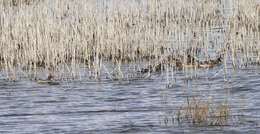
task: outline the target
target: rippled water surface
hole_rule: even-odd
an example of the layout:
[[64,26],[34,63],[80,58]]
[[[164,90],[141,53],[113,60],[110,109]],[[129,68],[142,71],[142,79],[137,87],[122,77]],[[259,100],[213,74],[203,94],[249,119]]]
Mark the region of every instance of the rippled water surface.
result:
[[[223,64],[209,69],[200,68],[198,71],[198,77],[194,78],[194,72],[189,71],[173,71],[166,75],[165,72],[153,72],[150,77],[145,74],[137,74],[136,70],[130,72],[127,63],[122,69],[125,75],[122,80],[118,79],[111,79],[110,75],[107,70],[103,67],[102,73],[107,73],[98,80],[85,76],[75,81],[71,80],[60,80],[54,77],[56,84],[50,83],[41,84],[36,81],[31,81],[25,76],[20,76],[21,78],[15,82],[5,81],[4,74],[0,69],[0,133],[36,134],[41,133],[45,134],[56,133],[68,134],[97,133],[103,134],[108,133],[119,133],[123,134],[128,133],[140,134],[151,133],[169,134],[186,133],[194,134],[198,133],[207,134],[225,133],[230,134],[255,134],[260,132],[260,67],[256,66],[249,66],[245,68],[233,69],[231,63],[228,61],[226,70]],[[175,118],[178,111],[179,107],[186,103],[187,97],[195,97],[202,100],[211,100],[212,105],[216,105],[227,98],[229,107],[229,112],[227,121],[221,125],[197,125],[187,122],[178,122]],[[216,31],[220,33],[220,41],[215,44],[223,44],[223,38],[226,34],[222,35],[221,31]],[[169,81],[169,87],[166,86],[167,78]],[[145,7],[145,4],[140,7]]]
[[[145,75],[138,79],[118,80],[111,80],[105,77],[101,81],[97,81],[89,79],[73,82],[62,82],[58,85],[40,84],[34,81],[30,81],[25,78],[17,82],[7,82],[2,78],[0,81],[0,133],[103,133],[206,133],[255,133],[259,131],[260,107],[260,91],[260,73],[258,67],[251,67],[244,69],[230,69],[226,75],[220,65],[211,69],[199,69],[199,76],[197,80],[188,78],[185,79],[185,74],[181,71],[176,71],[174,82],[170,82],[170,87],[166,89],[165,76],[163,73],[152,73],[151,78],[146,77]],[[171,120],[174,116],[179,106],[185,102],[187,96],[199,96],[203,99],[210,98],[215,101],[225,98],[228,94],[230,113],[229,118],[235,118],[235,120],[227,122],[224,126],[198,126],[187,123],[176,123]],[[166,114],[169,118],[167,123]]]

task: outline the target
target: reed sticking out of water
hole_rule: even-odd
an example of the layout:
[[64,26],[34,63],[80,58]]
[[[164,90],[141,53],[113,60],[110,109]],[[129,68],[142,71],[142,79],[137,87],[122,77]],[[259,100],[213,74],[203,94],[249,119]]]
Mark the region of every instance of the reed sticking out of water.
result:
[[[0,5],[0,63],[1,67],[6,73],[7,78],[12,77],[16,77],[14,70],[23,70],[30,72],[38,68],[44,68],[46,71],[53,70],[60,72],[69,69],[72,78],[77,78],[79,73],[78,64],[86,64],[93,73],[96,79],[100,79],[101,75],[103,61],[108,61],[120,65],[124,62],[133,62],[146,60],[150,63],[158,63],[168,56],[177,57],[191,55],[200,59],[204,60],[221,55],[226,55],[225,60],[230,57],[234,67],[252,62],[259,62],[254,59],[260,51],[259,42],[260,25],[259,22],[259,14],[260,4],[255,0],[238,0],[235,2],[225,3],[217,2],[214,0],[196,0],[192,1],[166,0],[122,1],[112,4],[104,0],[103,2],[90,0],[87,4],[85,0],[14,0],[10,1],[4,0]],[[120,73],[119,77],[125,76],[119,66],[118,68]],[[125,8],[126,4],[130,8]],[[195,69],[195,75],[198,69]],[[193,74],[193,70],[189,71]]]
[[186,103],[187,104],[183,106],[179,106],[178,110],[176,114],[173,119],[175,121],[179,123],[190,123],[194,125],[226,125],[229,115],[229,109],[228,98],[223,102],[219,102],[219,104],[213,104],[208,100],[205,101],[199,100],[193,96],[191,100],[188,96],[187,98]]

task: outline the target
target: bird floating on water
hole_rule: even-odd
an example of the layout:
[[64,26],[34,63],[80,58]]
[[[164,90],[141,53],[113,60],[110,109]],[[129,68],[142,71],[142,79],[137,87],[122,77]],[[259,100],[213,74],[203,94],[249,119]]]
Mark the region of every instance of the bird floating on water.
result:
[[39,78],[38,83],[42,84],[45,83],[51,83],[52,81],[53,76],[51,75],[50,74],[47,78],[47,79],[44,80],[40,79]]
[[42,80],[43,79],[38,80],[39,85],[40,84],[45,84],[54,85],[58,85],[61,83],[53,81],[52,78],[55,78],[51,75],[50,75],[46,78],[48,79]]

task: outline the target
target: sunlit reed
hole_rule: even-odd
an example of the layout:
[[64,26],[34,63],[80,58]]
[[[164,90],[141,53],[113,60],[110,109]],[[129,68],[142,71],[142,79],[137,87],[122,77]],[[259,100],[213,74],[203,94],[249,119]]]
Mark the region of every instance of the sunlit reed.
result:
[[[79,78],[80,74],[80,64],[84,64],[88,69],[89,74],[94,74],[94,79],[101,79],[104,62],[117,63],[118,77],[122,77],[126,76],[121,68],[122,64],[131,62],[135,63],[146,60],[153,67],[165,60],[169,56],[176,58],[184,57],[185,62],[189,54],[196,58],[201,62],[217,58],[223,56],[224,69],[227,60],[231,60],[234,68],[243,66],[250,63],[259,64],[259,36],[260,26],[259,21],[260,11],[260,5],[258,1],[254,0],[243,0],[231,1],[223,3],[215,0],[200,0],[188,1],[168,0],[162,1],[158,0],[130,1],[111,2],[105,1],[100,2],[91,0],[87,2],[83,0],[13,0],[0,2],[0,62],[1,67],[6,73],[6,78],[15,80],[17,76],[15,70],[23,70],[27,72],[34,72],[34,77],[37,77],[36,69],[42,68],[49,72],[55,72],[61,75],[69,70],[73,79]],[[186,67],[186,61],[182,69],[188,77],[192,77],[193,73],[197,75],[198,66]],[[170,67],[176,68],[175,63],[169,63]],[[164,65],[167,71],[167,76],[170,68]],[[150,70],[147,75],[151,75]],[[169,77],[166,82],[169,83]]]

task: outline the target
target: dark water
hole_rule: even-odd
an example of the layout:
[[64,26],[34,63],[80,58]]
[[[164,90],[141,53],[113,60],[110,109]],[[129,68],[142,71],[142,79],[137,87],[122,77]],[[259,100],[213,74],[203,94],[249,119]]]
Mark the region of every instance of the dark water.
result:
[[[0,81],[0,133],[65,133],[69,134],[80,133],[183,133],[250,133],[254,134],[260,131],[259,125],[260,121],[260,72],[258,67],[252,67],[244,69],[228,70],[226,75],[222,70],[223,66],[218,66],[211,69],[199,69],[199,76],[197,80],[185,80],[185,74],[181,71],[176,71],[174,85],[171,81],[168,90],[165,85],[165,74],[157,73],[153,73],[150,79],[145,76],[143,78],[123,80],[111,80],[104,77],[101,81],[97,81],[89,79],[83,80],[80,82],[62,82],[58,85],[42,84],[32,81],[30,81],[25,78],[17,82],[6,82],[2,77]],[[199,96],[203,99],[212,98],[213,101],[218,101],[228,96],[230,111],[229,118],[236,118],[232,121],[228,121],[224,126],[198,126],[187,123],[180,123],[172,122],[171,120],[179,105],[186,101],[186,96]],[[166,115],[169,115],[169,122],[165,122]]]

